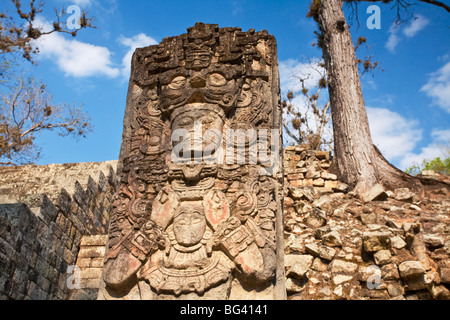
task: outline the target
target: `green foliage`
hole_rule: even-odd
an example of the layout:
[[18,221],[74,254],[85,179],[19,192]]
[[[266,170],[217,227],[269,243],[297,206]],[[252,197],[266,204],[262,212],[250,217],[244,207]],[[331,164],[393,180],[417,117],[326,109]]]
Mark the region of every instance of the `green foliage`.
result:
[[421,164],[414,163],[413,165],[405,170],[405,172],[411,175],[415,175],[420,174],[425,170],[432,170],[436,172],[437,173],[445,174],[446,175],[450,175],[450,151],[449,151],[446,158],[442,160],[439,156],[431,160],[424,159]]

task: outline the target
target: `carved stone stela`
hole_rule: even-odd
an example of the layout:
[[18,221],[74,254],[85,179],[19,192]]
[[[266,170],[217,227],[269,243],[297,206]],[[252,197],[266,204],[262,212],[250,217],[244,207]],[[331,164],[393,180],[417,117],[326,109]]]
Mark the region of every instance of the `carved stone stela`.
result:
[[[250,30],[244,33],[238,28],[220,28],[216,25],[198,23],[185,34],[166,38],[158,45],[137,49],[133,57],[120,160],[121,165],[119,190],[114,198],[107,252],[103,274],[103,285],[98,299],[281,299],[284,285],[280,279],[283,271],[282,254],[282,196],[281,147],[279,81],[275,38],[265,31],[257,32]],[[237,132],[244,133],[244,139],[239,139]]]

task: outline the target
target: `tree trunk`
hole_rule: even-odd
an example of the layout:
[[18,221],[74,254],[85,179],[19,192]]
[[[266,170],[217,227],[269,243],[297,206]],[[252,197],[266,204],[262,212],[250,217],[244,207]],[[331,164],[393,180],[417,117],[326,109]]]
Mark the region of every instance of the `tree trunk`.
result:
[[388,189],[406,185],[410,187],[418,187],[419,181],[404,173],[387,162],[378,150],[373,144],[363,98],[354,47],[349,29],[342,8],[343,0],[321,0],[314,2],[316,6],[316,12],[315,19],[318,23],[323,37],[320,41],[326,66],[331,106],[334,135],[335,164],[340,180],[346,183],[357,193],[362,193],[379,183]]

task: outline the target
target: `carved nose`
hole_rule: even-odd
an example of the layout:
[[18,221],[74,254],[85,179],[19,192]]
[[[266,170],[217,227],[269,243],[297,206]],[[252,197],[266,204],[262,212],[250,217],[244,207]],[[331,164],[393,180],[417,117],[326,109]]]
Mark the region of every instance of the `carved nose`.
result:
[[206,79],[204,77],[198,76],[194,76],[190,81],[192,89],[193,88],[202,88],[206,86]]

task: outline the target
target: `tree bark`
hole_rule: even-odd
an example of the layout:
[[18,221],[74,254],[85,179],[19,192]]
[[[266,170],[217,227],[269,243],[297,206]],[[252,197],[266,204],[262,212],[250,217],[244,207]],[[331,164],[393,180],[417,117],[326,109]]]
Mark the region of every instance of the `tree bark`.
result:
[[334,135],[335,165],[340,180],[346,183],[357,193],[365,192],[378,183],[389,189],[402,186],[418,187],[419,181],[396,168],[387,161],[373,144],[363,98],[354,47],[349,29],[342,8],[343,0],[321,0],[315,2],[317,12],[315,16],[322,34],[321,44],[326,65]]

